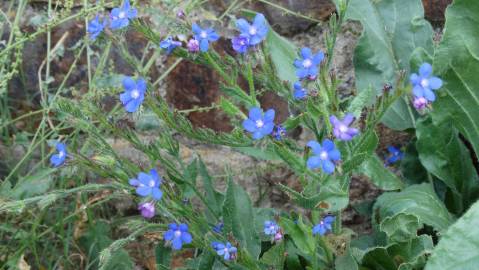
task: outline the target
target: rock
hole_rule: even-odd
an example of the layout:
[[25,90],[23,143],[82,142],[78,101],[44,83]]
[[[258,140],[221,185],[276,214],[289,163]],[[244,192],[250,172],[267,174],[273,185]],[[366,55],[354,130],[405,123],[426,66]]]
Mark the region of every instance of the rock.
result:
[[[262,2],[256,1],[253,6],[253,10],[256,10],[265,14],[269,22],[277,32],[283,35],[290,36],[298,34],[299,32],[303,32],[317,24],[317,22],[299,17],[288,13],[275,6]],[[326,21],[335,10],[335,5],[329,0],[273,0],[275,1],[270,1],[272,4],[280,6],[286,9],[312,18],[316,20]]]

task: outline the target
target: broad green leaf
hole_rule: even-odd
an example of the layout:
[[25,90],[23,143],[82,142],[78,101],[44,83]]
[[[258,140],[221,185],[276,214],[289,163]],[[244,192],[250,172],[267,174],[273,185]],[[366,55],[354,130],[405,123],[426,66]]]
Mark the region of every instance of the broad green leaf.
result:
[[374,154],[374,155],[361,164],[358,170],[358,172],[362,173],[369,177],[369,180],[376,186],[384,190],[394,190],[403,189],[404,185],[400,178],[395,174],[390,171],[386,166],[385,168],[383,161],[380,160],[378,156]]
[[387,217],[393,216],[399,213],[404,213],[414,215],[418,217],[420,222],[431,226],[440,232],[445,230],[453,222],[453,218],[436,195],[430,184],[426,183],[418,185],[412,185],[400,192],[390,192],[382,194],[377,200],[374,206],[373,215],[373,220],[380,223]]
[[384,232],[388,236],[389,241],[396,242],[404,242],[408,240],[417,236],[417,230],[422,228],[422,224],[420,224],[417,216],[409,214],[401,213],[396,214],[396,215],[384,218],[380,225],[380,230]]
[[[350,0],[347,12],[346,18],[360,21],[364,29],[361,37],[356,47],[353,61],[354,63],[357,91],[366,91],[371,87],[380,93],[385,83],[395,84],[399,70],[404,70],[408,73],[411,54],[418,47],[422,47],[428,52],[432,54],[433,46],[432,38],[433,32],[429,23],[423,19],[424,13],[421,0],[406,0],[402,1],[392,0],[377,1],[373,0]],[[413,119],[407,114],[402,114],[405,105],[403,100],[399,100],[386,115],[384,119],[386,126],[397,129],[404,129],[413,127]],[[405,117],[398,119],[397,116]]]
[[479,69],[479,30],[478,26],[479,16],[479,1],[469,0],[458,0],[448,7],[446,14],[446,22],[444,30],[444,34],[435,54],[433,67],[434,74],[440,77],[444,82],[443,87],[436,91],[438,98],[433,104],[434,108],[433,115],[434,122],[442,122],[449,119],[469,141],[472,145],[476,154],[479,155],[479,119],[478,115],[479,105],[479,76],[476,74]]
[[345,254],[341,256],[338,256],[335,261],[335,270],[357,270],[359,269],[358,264],[355,259],[351,253],[351,249],[348,247]]
[[251,201],[248,195],[243,188],[234,183],[230,176],[228,180],[228,184],[225,201],[223,207],[224,229],[226,231],[231,231],[236,240],[239,242],[242,248],[246,249],[253,258],[258,258],[261,250],[261,243],[258,234],[255,229],[255,219]]
[[15,199],[23,199],[31,197],[36,195],[43,194],[52,186],[54,178],[52,174],[57,170],[54,168],[45,168],[40,170],[34,174],[20,179],[13,188],[9,192],[5,194],[8,198]]
[[272,61],[275,67],[278,77],[283,81],[289,81],[289,83],[293,83],[298,80],[296,76],[296,71],[293,65],[294,61],[297,57],[298,50],[295,45],[277,33],[270,27],[268,34],[266,38],[266,45],[268,46],[271,56]]
[[284,241],[280,242],[280,243],[273,245],[270,249],[265,252],[261,258],[261,262],[275,268],[276,269],[282,269],[283,263],[284,265],[285,255],[285,246]]
[[307,227],[302,221],[300,217],[297,222],[293,222],[293,221],[287,218],[281,217],[279,223],[280,225],[285,231],[292,239],[298,249],[302,252],[310,255],[314,254],[316,248],[315,239],[312,235],[312,231],[310,227]]
[[396,243],[383,247],[376,247],[368,250],[362,259],[361,266],[366,267],[366,269],[383,270],[407,270],[420,269],[424,266],[426,259],[426,255],[430,253],[433,247],[433,243],[431,237],[426,235],[421,235],[421,236],[411,239],[407,242],[401,243]]
[[479,223],[479,202],[475,202],[465,214],[444,233],[435,249],[434,249],[431,257],[426,266],[425,270],[454,270],[477,269],[479,262],[479,231],[477,227]]
[[419,121],[416,132],[417,138],[416,146],[418,151],[420,160],[423,166],[431,173],[440,179],[450,188],[465,199],[466,202],[469,201],[470,193],[477,186],[479,179],[473,164],[470,153],[459,138],[458,133],[451,122],[445,122],[438,126],[434,125],[429,119]]

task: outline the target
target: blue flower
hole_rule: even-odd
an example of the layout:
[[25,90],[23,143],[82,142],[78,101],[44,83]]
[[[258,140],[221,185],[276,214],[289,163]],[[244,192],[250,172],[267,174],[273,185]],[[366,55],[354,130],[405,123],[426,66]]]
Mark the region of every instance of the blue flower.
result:
[[146,89],[146,82],[140,77],[136,82],[130,77],[125,77],[122,82],[124,87],[125,91],[124,93],[120,94],[120,99],[124,106],[127,112],[135,112],[143,102]]
[[349,141],[353,139],[359,132],[357,128],[351,128],[350,126],[356,118],[351,114],[349,113],[346,115],[342,121],[338,120],[334,115],[330,117],[330,121],[333,126],[333,133],[336,138],[337,139],[343,141]]
[[232,46],[235,51],[242,54],[247,52],[247,51],[249,47],[249,40],[247,36],[240,35],[238,36],[237,36],[232,39]]
[[151,169],[149,174],[142,172],[138,173],[138,178],[134,178],[129,180],[129,184],[136,187],[136,193],[140,196],[144,197],[151,196],[155,200],[160,200],[162,197],[162,192],[160,189],[160,187],[162,180],[155,169]]
[[233,246],[232,246],[230,242],[228,242],[225,244],[218,242],[212,242],[212,245],[211,245],[216,251],[219,256],[223,256],[224,260],[234,260],[236,257],[237,252],[237,248]]
[[264,224],[264,233],[267,235],[274,235],[279,232],[280,228],[275,221],[265,221]]
[[401,150],[393,146],[388,146],[387,148],[389,152],[389,156],[386,160],[385,164],[386,166],[394,163],[402,159],[404,155],[404,153],[400,151]]
[[137,14],[137,9],[133,8],[130,8],[130,4],[129,0],[124,0],[123,4],[121,7],[113,8],[110,14],[110,27],[114,30],[123,28],[129,25],[129,20],[136,18]]
[[214,226],[213,225],[213,229],[212,230],[217,233],[221,233],[223,229],[224,225],[224,223],[222,222],[220,222]]
[[313,169],[321,167],[323,171],[327,174],[333,174],[335,167],[335,162],[340,160],[341,156],[339,151],[335,147],[334,143],[328,139],[324,139],[322,145],[315,141],[308,141],[307,146],[311,148],[313,152],[312,156],[308,158],[307,162],[307,166],[309,169]]
[[50,161],[51,165],[55,167],[57,167],[63,164],[65,161],[67,154],[66,145],[62,143],[58,142],[59,143],[56,143],[55,147],[58,152],[58,154],[55,154],[51,156]]
[[302,99],[306,98],[308,94],[306,89],[302,87],[301,83],[298,81],[299,82],[295,82],[293,86],[294,88],[294,93],[293,95],[295,99]]
[[312,53],[310,48],[305,47],[301,49],[301,58],[294,61],[294,64],[297,69],[296,75],[301,79],[308,77],[313,80],[318,74],[319,70],[319,66],[321,62],[324,58],[324,52],[320,51],[314,55]]
[[321,236],[326,234],[327,232],[332,230],[332,225],[335,220],[335,217],[333,216],[326,216],[321,220],[319,224],[315,225],[312,230],[313,235],[320,234]]
[[182,45],[181,42],[177,41],[174,41],[171,36],[169,36],[164,40],[160,42],[160,47],[163,49],[165,49],[167,54],[169,54],[177,47]]
[[183,244],[188,244],[192,242],[192,237],[190,233],[188,231],[188,225],[183,223],[181,224],[180,224],[173,223],[169,224],[169,230],[164,233],[163,238],[165,240],[171,242],[173,250],[179,250],[181,249]]
[[100,20],[99,15],[96,15],[95,19],[91,20],[88,24],[88,31],[91,40],[95,40],[103,31],[107,23],[106,19],[105,21],[104,19],[102,23]]
[[194,34],[194,38],[199,41],[200,45],[200,49],[202,52],[206,52],[208,50],[209,46],[209,42],[213,42],[218,40],[219,39],[219,35],[215,32],[215,30],[211,28],[203,29],[198,25],[195,22],[192,26],[192,30]]
[[283,137],[286,136],[286,129],[281,125],[276,125],[272,135],[275,139],[276,140],[282,140]]
[[413,87],[413,95],[417,98],[423,97],[427,100],[431,102],[435,101],[436,97],[433,91],[438,89],[442,87],[443,82],[440,78],[432,76],[432,66],[428,63],[423,63],[420,67],[419,71],[419,75],[414,72],[410,77],[410,81]]
[[263,137],[272,133],[274,127],[274,123],[275,111],[272,109],[267,110],[263,116],[263,111],[257,107],[252,107],[249,112],[249,118],[243,121],[243,125],[244,129],[253,134],[253,139],[257,140],[263,138]]
[[259,43],[266,38],[269,29],[265,18],[263,14],[257,13],[253,21],[253,24],[249,24],[245,19],[240,19],[236,21],[236,27],[241,31],[241,36],[246,37],[248,41],[248,45],[253,46]]

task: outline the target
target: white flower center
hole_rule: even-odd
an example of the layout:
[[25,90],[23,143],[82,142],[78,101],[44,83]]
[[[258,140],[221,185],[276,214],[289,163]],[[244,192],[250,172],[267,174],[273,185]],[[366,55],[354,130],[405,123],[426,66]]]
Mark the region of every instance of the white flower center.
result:
[[180,237],[182,233],[180,232],[182,231],[178,230],[174,232],[175,237]]
[[262,128],[264,126],[264,122],[261,120],[257,120],[256,123],[256,127],[258,128]]
[[207,32],[205,31],[201,31],[200,36],[202,38],[207,38]]
[[329,159],[328,158],[328,153],[326,151],[322,151],[319,156],[320,156],[320,159],[325,160]]
[[422,79],[421,81],[421,85],[424,89],[425,88],[429,87],[429,80],[427,79]]
[[228,247],[227,249],[225,246],[224,251],[225,253],[229,253]]
[[339,125],[339,128],[340,132],[344,133],[347,132],[348,128],[346,125]]
[[118,17],[122,19],[126,17],[126,12],[122,11],[121,11],[118,16]]
[[273,231],[275,230],[275,226],[273,224],[271,227],[270,225],[270,230]]
[[302,64],[304,68],[308,68],[312,66],[312,61],[309,59],[305,59],[302,63]]
[[65,156],[65,152],[64,151],[60,151],[58,155],[61,159],[63,156]]
[[138,90],[136,89],[135,89],[131,91],[131,96],[134,100],[135,99],[139,98],[140,94]]
[[152,187],[156,186],[155,185],[155,181],[154,180],[150,180],[149,182],[149,186]]
[[256,27],[252,26],[249,28],[249,34],[252,35],[256,35],[257,34],[257,30]]

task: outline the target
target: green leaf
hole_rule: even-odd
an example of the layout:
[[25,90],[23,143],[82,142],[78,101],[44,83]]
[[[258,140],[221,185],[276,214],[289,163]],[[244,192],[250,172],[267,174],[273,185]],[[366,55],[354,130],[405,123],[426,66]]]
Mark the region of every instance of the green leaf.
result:
[[338,256],[335,261],[335,270],[358,270],[358,264],[351,253],[351,249],[348,247],[345,254],[341,256]]
[[293,152],[289,150],[286,146],[278,144],[274,144],[274,149],[276,153],[296,174],[301,175],[306,171],[306,165],[302,158],[297,155]]
[[440,232],[446,229],[454,220],[443,204],[436,195],[430,184],[425,183],[418,185],[412,185],[400,192],[391,192],[385,193],[380,196],[374,206],[373,215],[373,220],[380,224],[386,217],[391,217],[399,213],[404,213],[414,215],[418,217],[420,222],[431,226]]
[[[356,87],[359,91],[366,91],[371,87],[380,93],[385,83],[395,84],[398,71],[404,70],[408,73],[411,54],[418,47],[422,47],[428,52],[432,54],[433,46],[432,38],[433,34],[432,28],[428,22],[423,19],[424,14],[421,0],[407,0],[403,1],[389,0],[376,1],[372,0],[350,0],[346,18],[360,21],[364,29],[361,37],[357,44],[353,60],[355,69]],[[413,127],[413,119],[407,114],[394,115],[394,111],[402,112],[402,110],[394,109],[390,113],[386,113],[385,124],[392,128],[403,129]],[[405,102],[401,100],[394,104],[393,108],[404,108]],[[406,118],[396,119],[398,115]]]
[[34,174],[20,179],[13,188],[9,192],[5,194],[8,198],[13,199],[23,199],[35,196],[35,195],[44,194],[52,186],[54,178],[52,174],[57,170],[54,168],[43,168]]
[[373,154],[378,144],[379,139],[375,132],[371,130],[360,137],[356,144],[354,146],[351,152],[355,154],[348,158],[344,163],[342,167],[345,173],[351,172],[352,171],[359,166],[366,160],[370,158]]
[[161,243],[157,245],[155,249],[155,253],[157,268],[162,269],[169,269],[171,264],[171,248],[165,246],[165,245]]
[[226,193],[226,198],[223,207],[224,229],[226,231],[231,231],[236,239],[240,244],[241,248],[246,249],[253,258],[258,258],[261,250],[261,243],[258,234],[255,229],[255,219],[251,201],[248,195],[243,188],[234,183],[230,176],[228,180],[228,185]]
[[298,249],[302,252],[306,254],[313,255],[316,249],[315,239],[312,235],[312,230],[303,223],[300,216],[296,223],[291,220],[287,218],[281,217],[279,222],[281,226],[285,231],[292,239]]
[[232,117],[239,116],[243,115],[243,114],[239,108],[227,99],[222,96],[220,96],[220,100],[219,104],[222,109],[228,116]]
[[442,39],[435,53],[434,64],[434,74],[440,77],[444,81],[444,86],[440,89],[436,91],[438,97],[434,104],[434,110],[432,114],[434,122],[443,122],[446,120],[452,120],[452,122],[473,146],[476,155],[479,155],[479,118],[477,114],[479,106],[479,76],[476,75],[479,68],[479,28],[477,27],[479,18],[479,2],[472,0],[458,0],[448,7],[446,14],[446,22]]
[[380,225],[380,230],[384,232],[388,236],[388,240],[395,242],[404,242],[408,240],[417,236],[417,230],[423,227],[419,222],[419,218],[414,215],[402,213],[395,214],[397,215],[384,218]]
[[451,226],[441,238],[438,244],[434,250],[426,266],[425,270],[455,270],[476,269],[479,264],[479,230],[476,228],[479,223],[479,202],[475,202],[466,213]]
[[198,167],[199,172],[203,181],[203,187],[205,191],[206,196],[206,202],[210,208],[208,209],[212,209],[214,215],[219,216],[221,215],[221,207],[222,203],[223,202],[218,199],[217,192],[214,188],[213,180],[209,174],[205,165],[201,158],[200,158],[198,162],[199,166]]
[[275,161],[281,160],[279,156],[275,153],[274,149],[269,145],[265,148],[255,147],[238,147],[232,148],[242,153],[258,159],[264,160]]
[[370,106],[374,104],[376,97],[377,93],[375,89],[373,87],[369,87],[359,92],[357,96],[356,95],[350,104],[347,111],[352,114],[358,119],[360,118],[362,110],[365,108]]
[[431,237],[427,235],[421,235],[421,236],[411,239],[408,242],[391,244],[386,247],[376,247],[369,250],[367,252],[362,259],[361,266],[367,267],[367,269],[382,270],[398,270],[396,269],[405,270],[422,269],[426,260],[426,255],[430,253],[433,247],[433,243]]
[[283,241],[278,244],[273,245],[270,249],[265,252],[261,258],[261,262],[270,266],[275,267],[275,269],[282,269],[283,263],[284,265],[285,255],[285,246],[284,241]]
[[429,119],[418,122],[416,133],[417,137],[416,145],[421,163],[427,170],[440,179],[450,188],[460,196],[469,199],[471,190],[478,185],[479,179],[473,164],[470,153],[459,138],[457,131],[451,123],[446,122],[439,126],[434,125]]
[[266,38],[266,45],[268,46],[271,56],[272,61],[275,67],[277,75],[282,81],[289,81],[289,83],[293,83],[298,80],[296,76],[296,71],[293,65],[294,61],[297,57],[298,50],[295,45],[286,39],[281,36],[277,33],[270,27],[268,34]]
[[368,159],[359,167],[358,172],[362,173],[369,177],[369,180],[376,186],[384,190],[394,190],[403,189],[404,185],[400,178],[395,174],[385,167],[383,162],[379,158],[375,153],[373,156]]
[[[98,265],[100,252],[105,249],[108,248],[113,241],[110,237],[111,233],[110,229],[110,225],[103,221],[97,221],[89,227],[85,234],[80,237],[79,241],[80,245],[90,261],[87,263],[92,263],[96,266]],[[120,249],[113,254],[109,264],[104,269],[108,270],[112,270],[133,269],[133,263],[128,254],[124,249]]]

